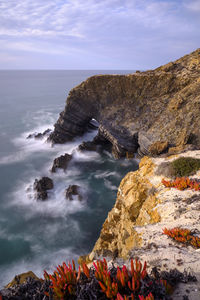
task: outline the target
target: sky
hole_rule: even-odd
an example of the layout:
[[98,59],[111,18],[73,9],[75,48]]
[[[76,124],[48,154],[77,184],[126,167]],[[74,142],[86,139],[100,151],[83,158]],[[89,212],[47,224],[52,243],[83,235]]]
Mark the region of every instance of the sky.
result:
[[200,47],[200,0],[0,0],[0,69],[64,69],[129,70],[144,70],[154,68],[178,58],[195,50]]

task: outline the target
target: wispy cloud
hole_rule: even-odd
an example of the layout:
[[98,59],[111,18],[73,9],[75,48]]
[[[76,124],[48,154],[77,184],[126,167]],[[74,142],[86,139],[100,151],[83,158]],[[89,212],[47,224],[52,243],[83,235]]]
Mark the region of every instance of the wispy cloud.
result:
[[185,7],[193,12],[198,13],[200,13],[200,0],[192,0],[188,1],[185,1],[184,3]]
[[[61,55],[63,60],[63,66],[74,68],[78,61],[81,68],[122,68],[148,68],[175,58],[199,47],[200,35],[200,0],[103,0],[34,0],[9,0],[0,0],[0,38],[3,52],[7,51],[9,55],[18,57],[20,51],[35,55],[34,61],[42,62],[38,55],[46,54],[45,60],[51,65],[52,56]],[[30,68],[31,64],[27,65],[27,59],[24,68]]]

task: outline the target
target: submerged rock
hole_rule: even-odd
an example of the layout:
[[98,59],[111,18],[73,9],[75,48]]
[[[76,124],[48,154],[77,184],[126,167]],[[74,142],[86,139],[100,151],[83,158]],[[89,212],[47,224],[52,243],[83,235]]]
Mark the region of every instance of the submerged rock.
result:
[[68,165],[72,158],[72,155],[65,153],[67,154],[61,155],[61,156],[54,159],[53,165],[51,170],[52,172],[56,172],[57,167],[58,168],[62,168],[60,169],[66,170]]
[[53,189],[53,182],[51,178],[47,177],[43,177],[40,179],[35,179],[34,186],[34,190],[36,190],[36,198],[39,200],[46,200],[48,197],[48,192],[46,191]]
[[92,141],[84,141],[78,146],[78,150],[81,151],[100,151],[105,149],[109,151],[113,150],[112,149],[112,145],[109,140],[104,137],[100,132],[99,130],[98,133],[94,138]]
[[97,150],[97,146],[94,142],[90,141],[86,141],[88,142],[83,142],[78,146],[78,150],[83,151],[95,151]]
[[76,185],[71,185],[66,189],[65,193],[66,191],[66,199],[73,200],[73,196],[78,196],[78,200],[81,201],[82,199],[82,197],[80,191],[80,186]]
[[180,143],[195,145],[200,148],[200,56],[200,49],[175,61],[151,71],[139,72],[127,75],[101,75],[91,77],[70,91],[65,108],[55,125],[55,129],[51,134],[49,138],[53,143],[64,143],[85,132],[89,123],[93,118],[99,122],[99,133],[112,143],[114,156],[119,157],[124,156],[126,152],[134,152],[138,151],[141,155],[148,155],[152,156],[157,155],[168,150],[168,148],[180,146]]
[[42,133],[37,133],[29,134],[27,137],[27,139],[33,138],[38,139],[40,139],[50,134],[52,131],[51,129],[47,129]]

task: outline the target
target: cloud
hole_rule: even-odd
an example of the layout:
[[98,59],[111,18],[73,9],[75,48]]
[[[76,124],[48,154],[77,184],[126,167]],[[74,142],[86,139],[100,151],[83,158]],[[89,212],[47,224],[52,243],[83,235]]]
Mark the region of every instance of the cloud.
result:
[[196,13],[200,13],[200,0],[190,0],[189,2],[187,1],[184,2],[185,7],[189,10]]
[[46,53],[50,61],[53,55],[65,56],[66,68],[69,64],[73,67],[72,60],[81,62],[82,68],[101,68],[101,61],[112,62],[107,64],[108,68],[113,65],[113,68],[145,68],[145,63],[147,68],[163,63],[180,56],[198,47],[200,20],[199,14],[200,10],[200,0],[194,0],[122,0],[44,0],[25,0],[0,0],[0,40],[4,40],[3,51],[10,51],[12,56],[21,50],[37,55],[33,58],[37,60],[38,53]]

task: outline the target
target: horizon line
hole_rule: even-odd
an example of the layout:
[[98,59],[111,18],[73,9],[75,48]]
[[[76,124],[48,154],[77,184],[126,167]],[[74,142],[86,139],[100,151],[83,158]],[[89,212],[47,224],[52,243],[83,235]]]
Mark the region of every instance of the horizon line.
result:
[[0,69],[0,71],[134,71],[139,69]]

